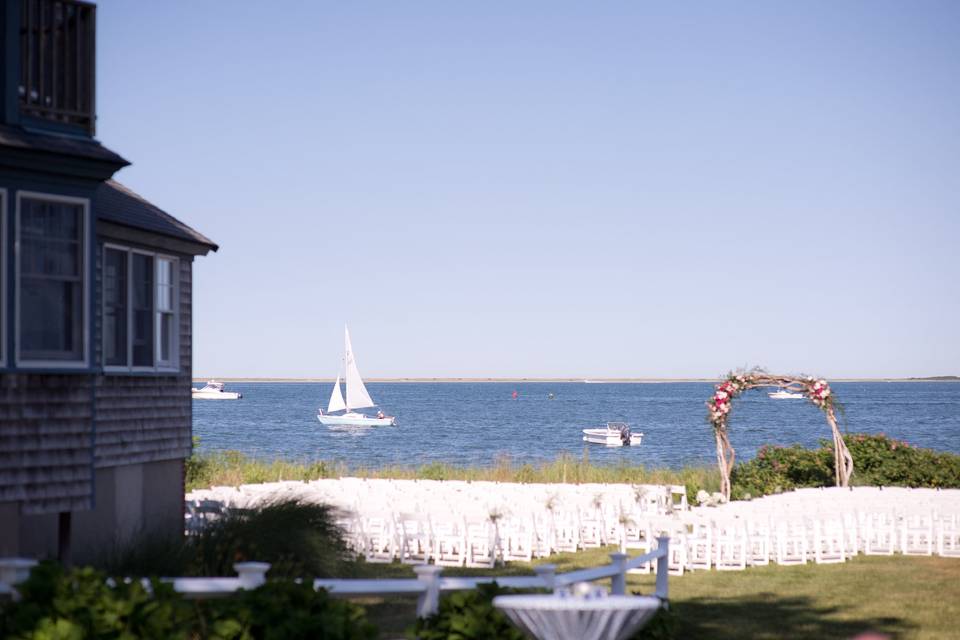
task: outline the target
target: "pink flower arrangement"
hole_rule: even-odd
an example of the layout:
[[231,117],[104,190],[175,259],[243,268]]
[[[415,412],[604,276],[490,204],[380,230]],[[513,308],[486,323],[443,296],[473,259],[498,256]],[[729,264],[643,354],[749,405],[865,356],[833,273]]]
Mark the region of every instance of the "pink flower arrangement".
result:
[[731,376],[730,378],[719,384],[715,388],[716,390],[714,395],[707,403],[710,416],[710,421],[718,428],[724,421],[731,408],[731,402],[744,388],[746,381],[743,376]]
[[830,402],[829,398],[831,394],[831,390],[826,380],[814,380],[812,377],[808,379],[808,383],[806,391],[807,395],[812,402],[822,409],[826,408]]

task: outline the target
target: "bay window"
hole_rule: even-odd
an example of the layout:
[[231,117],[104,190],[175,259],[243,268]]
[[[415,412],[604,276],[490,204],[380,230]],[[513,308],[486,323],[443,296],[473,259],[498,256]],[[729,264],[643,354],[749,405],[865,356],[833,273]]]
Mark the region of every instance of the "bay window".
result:
[[105,245],[103,261],[103,366],[109,370],[171,370],[177,368],[177,303],[176,289],[177,259],[118,246]]
[[18,361],[23,364],[59,367],[86,364],[87,289],[86,285],[87,261],[86,257],[88,204],[86,200],[25,192],[19,192],[17,198],[17,243],[18,247],[17,276],[17,331]]

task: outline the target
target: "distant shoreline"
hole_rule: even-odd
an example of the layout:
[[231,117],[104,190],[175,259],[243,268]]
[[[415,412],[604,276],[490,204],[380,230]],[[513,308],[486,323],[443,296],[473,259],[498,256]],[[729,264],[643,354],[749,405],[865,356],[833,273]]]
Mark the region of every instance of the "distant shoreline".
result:
[[[601,384],[610,383],[661,384],[678,383],[709,383],[718,382],[721,378],[577,378],[561,377],[557,378],[533,377],[406,377],[402,378],[366,378],[365,382],[416,383],[593,383]],[[254,377],[194,377],[193,382],[205,382],[211,379],[227,382],[256,383],[333,383],[335,378]],[[829,378],[833,382],[960,382],[960,376],[932,376],[934,377],[888,378]]]

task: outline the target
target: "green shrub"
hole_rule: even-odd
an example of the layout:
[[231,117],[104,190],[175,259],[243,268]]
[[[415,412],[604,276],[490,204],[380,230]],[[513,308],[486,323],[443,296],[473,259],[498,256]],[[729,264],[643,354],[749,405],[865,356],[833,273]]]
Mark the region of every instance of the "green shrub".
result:
[[438,613],[426,619],[418,619],[416,623],[407,633],[408,638],[423,640],[523,640],[526,636],[511,624],[505,615],[492,606],[492,601],[495,596],[517,592],[512,590],[502,588],[496,583],[478,585],[474,590],[456,592],[441,598]]
[[123,582],[108,587],[105,575],[90,568],[82,568],[66,571],[53,562],[44,562],[34,568],[29,579],[18,588],[22,597],[20,603],[6,603],[0,622],[3,638],[43,640],[94,638],[187,638],[193,626],[193,612],[191,606],[175,593],[170,585],[152,581],[149,592],[139,581]]
[[377,636],[376,628],[367,621],[362,608],[345,600],[334,599],[324,590],[314,590],[310,582],[272,581],[252,591],[242,591],[233,597],[204,603],[206,614],[199,619],[208,625],[201,629],[201,637],[218,636],[226,638],[254,638],[268,640],[284,640],[292,638],[335,640],[367,640]]
[[[871,485],[954,488],[960,487],[960,455],[916,448],[882,434],[847,434],[844,439],[854,461],[854,472],[851,482],[857,485]],[[823,487],[835,485],[833,441],[822,440],[818,449],[807,449],[797,445],[789,447],[762,447],[754,459],[736,466],[732,474],[732,497],[737,500],[748,495],[756,496],[776,493],[800,487]]]
[[859,484],[894,486],[953,488],[960,487],[960,456],[954,454],[913,447],[907,443],[882,435],[853,434],[844,438],[855,462],[854,480]]
[[5,603],[0,616],[0,636],[19,640],[80,640],[85,638],[150,639],[173,639],[214,638],[224,640],[269,640],[292,639],[365,640],[375,637],[377,631],[366,619],[363,609],[346,601],[334,600],[323,590],[315,591],[310,584],[298,584],[292,581],[274,581],[252,591],[241,591],[230,597],[205,601],[187,601],[169,585],[155,580],[146,588],[139,580],[107,582],[106,575],[88,567],[66,571],[55,563],[45,562],[34,569],[29,579],[19,587],[21,601]]

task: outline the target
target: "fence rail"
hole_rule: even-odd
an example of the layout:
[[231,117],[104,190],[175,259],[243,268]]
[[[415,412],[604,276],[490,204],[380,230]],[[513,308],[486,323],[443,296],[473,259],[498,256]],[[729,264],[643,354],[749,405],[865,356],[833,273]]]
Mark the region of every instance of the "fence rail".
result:
[[[574,584],[610,578],[612,595],[626,595],[626,573],[647,563],[656,563],[656,587],[654,595],[664,602],[668,599],[668,577],[669,537],[659,537],[657,548],[648,553],[632,558],[622,553],[610,553],[611,564],[558,574],[555,565],[547,564],[534,567],[535,576],[520,576],[442,577],[443,567],[435,565],[417,565],[413,567],[417,577],[413,579],[317,579],[312,583],[315,589],[322,588],[339,597],[398,595],[418,595],[417,617],[427,617],[438,612],[440,593],[475,589],[478,585],[494,582],[508,588],[557,590]],[[253,589],[265,583],[270,564],[258,562],[235,563],[238,577],[179,577],[162,579],[185,597],[195,599],[226,597],[241,589]],[[0,559],[0,593],[15,593],[15,585],[25,580],[35,561],[18,558]]]

